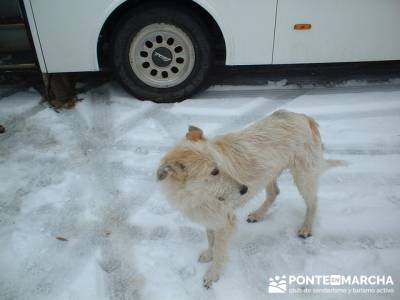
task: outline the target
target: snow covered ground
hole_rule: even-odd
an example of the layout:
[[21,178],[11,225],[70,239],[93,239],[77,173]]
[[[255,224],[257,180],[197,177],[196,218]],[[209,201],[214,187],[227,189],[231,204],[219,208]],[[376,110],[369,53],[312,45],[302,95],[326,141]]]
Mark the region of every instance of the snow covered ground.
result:
[[[287,88],[237,87],[212,88],[194,99],[178,104],[158,104],[135,101],[115,84],[108,84],[82,95],[83,100],[73,110],[57,113],[40,103],[40,96],[34,91],[21,92],[0,100],[0,121],[8,131],[0,137],[0,299],[100,300],[105,299],[281,299],[282,295],[267,294],[269,278],[278,275],[390,275],[393,279],[395,292],[381,296],[369,294],[368,299],[400,299],[400,85],[291,89]],[[322,177],[319,195],[320,204],[313,237],[304,240],[297,237],[296,232],[302,223],[305,207],[288,174],[284,174],[279,182],[281,193],[265,219],[257,224],[246,224],[246,215],[263,201],[263,193],[238,212],[238,229],[231,243],[230,260],[222,278],[208,291],[202,287],[202,277],[208,266],[197,262],[198,255],[207,245],[203,228],[191,222],[170,207],[160,191],[154,176],[160,157],[178,139],[184,135],[189,124],[200,126],[209,136],[241,128],[279,108],[310,114],[318,120],[328,157],[348,160],[352,165],[330,171]],[[313,295],[287,295],[284,299],[363,299],[366,295],[338,295],[325,293]]]

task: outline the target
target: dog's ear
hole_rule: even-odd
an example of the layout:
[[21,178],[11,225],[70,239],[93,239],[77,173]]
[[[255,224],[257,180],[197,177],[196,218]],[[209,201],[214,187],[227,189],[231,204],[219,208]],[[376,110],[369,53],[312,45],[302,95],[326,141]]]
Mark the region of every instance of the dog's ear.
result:
[[177,161],[173,161],[175,162],[169,162],[161,165],[158,170],[157,173],[157,179],[161,181],[168,177],[170,175],[179,175],[184,172],[185,168],[185,167],[182,162]]
[[164,164],[160,166],[157,172],[157,179],[161,181],[168,177],[169,175],[175,172],[172,166],[168,164]]
[[195,141],[205,140],[205,138],[203,132],[200,128],[193,126],[189,126],[188,131],[186,135],[186,138],[191,141]]

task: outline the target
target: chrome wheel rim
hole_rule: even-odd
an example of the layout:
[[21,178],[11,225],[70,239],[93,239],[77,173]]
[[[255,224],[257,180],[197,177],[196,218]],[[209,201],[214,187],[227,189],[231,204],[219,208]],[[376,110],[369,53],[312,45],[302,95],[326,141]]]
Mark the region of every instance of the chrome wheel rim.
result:
[[195,60],[195,53],[193,45],[188,35],[179,28],[173,25],[162,23],[158,23],[149,25],[140,30],[131,42],[129,53],[129,58],[131,67],[136,76],[144,83],[152,87],[159,88],[166,88],[173,87],[178,85],[188,78],[193,69]]

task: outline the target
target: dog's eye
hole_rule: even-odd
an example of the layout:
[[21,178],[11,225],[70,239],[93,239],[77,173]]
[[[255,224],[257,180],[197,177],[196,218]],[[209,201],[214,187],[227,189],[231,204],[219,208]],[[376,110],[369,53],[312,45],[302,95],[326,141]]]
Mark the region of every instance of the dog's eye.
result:
[[182,163],[178,162],[177,163],[178,167],[182,170],[185,170],[185,167]]
[[219,174],[219,170],[216,168],[212,170],[214,171],[211,172],[211,175],[215,176]]

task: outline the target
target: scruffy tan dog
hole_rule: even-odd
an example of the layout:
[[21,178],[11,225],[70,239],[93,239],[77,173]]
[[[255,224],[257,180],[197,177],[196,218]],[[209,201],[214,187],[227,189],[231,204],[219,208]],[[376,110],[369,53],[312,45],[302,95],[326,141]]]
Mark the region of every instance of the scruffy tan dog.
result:
[[256,222],[262,219],[279,193],[277,179],[284,169],[289,169],[299,190],[305,201],[307,209],[304,222],[297,235],[304,238],[311,236],[317,203],[318,178],[324,170],[334,166],[345,165],[345,161],[324,159],[320,135],[316,121],[305,115],[281,110],[275,112],[270,116],[240,131],[219,136],[212,139],[207,139],[200,128],[190,126],[185,138],[166,154],[162,160],[157,173],[158,179],[163,182],[164,189],[171,204],[195,222],[202,224],[206,227],[209,246],[199,257],[200,262],[213,262],[204,276],[204,286],[208,288],[219,278],[227,258],[227,247],[235,226],[235,218],[234,209],[244,204],[262,189],[266,188],[266,200],[259,208],[248,216],[247,222]]

